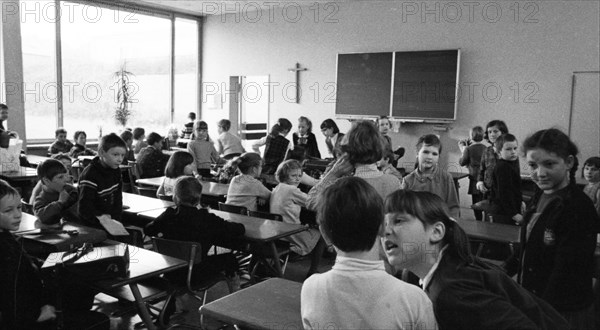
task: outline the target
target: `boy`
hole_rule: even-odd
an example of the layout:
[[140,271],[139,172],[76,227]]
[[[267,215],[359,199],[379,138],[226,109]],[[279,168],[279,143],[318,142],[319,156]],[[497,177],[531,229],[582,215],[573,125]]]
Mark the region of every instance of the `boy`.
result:
[[218,131],[219,135],[217,139],[217,151],[219,155],[223,155],[223,158],[228,160],[240,155],[245,152],[241,142],[241,139],[229,132],[231,126],[231,122],[227,119],[223,119],[218,122]]
[[[72,160],[68,155],[64,154],[56,154],[50,158],[60,161],[64,166],[67,170],[67,173],[72,175]],[[33,206],[35,203],[35,199],[41,194],[43,186],[42,181],[39,179],[32,191],[29,202]],[[73,183],[73,176],[71,175],[70,178],[69,184]]]
[[121,171],[119,167],[126,153],[126,143],[117,135],[111,132],[111,134],[103,136],[100,142],[98,156],[92,160],[91,164],[84,169],[79,180],[79,197],[78,212],[80,220],[83,224],[93,227],[101,228],[99,221],[96,217],[102,215],[109,215],[112,219],[120,221],[122,218],[122,188]]
[[54,159],[48,159],[38,166],[37,171],[38,178],[42,184],[42,191],[35,199],[33,206],[35,215],[45,224],[54,224],[59,223],[62,217],[68,221],[78,221],[76,204],[78,199],[77,190],[70,184],[71,178],[65,167],[61,161]]
[[67,138],[67,132],[64,128],[60,127],[60,128],[56,129],[55,134],[56,139],[54,143],[49,147],[48,151],[51,155],[59,153],[69,153],[73,147],[73,145]]
[[144,148],[148,146],[148,145],[145,141],[144,143],[145,136],[145,132],[144,128],[139,127],[135,127],[137,128],[134,128],[132,133],[133,135],[133,142],[134,154],[136,155]]
[[121,139],[125,142],[127,147],[127,151],[126,155],[123,160],[123,165],[127,165],[129,160],[130,161],[135,161],[135,157],[133,147],[133,133],[129,130],[124,130],[120,135]]
[[151,132],[147,139],[148,146],[142,149],[137,156],[137,161],[141,172],[140,175],[141,178],[146,178],[159,177],[164,175],[166,164],[169,158],[169,155],[163,154],[162,150],[163,144],[163,138],[157,133]]
[[491,192],[490,194],[491,212],[493,222],[509,224],[520,223],[523,218],[521,214],[521,209],[522,199],[520,169],[518,159],[518,141],[514,135],[508,133],[502,135],[495,140],[494,147],[499,157],[493,172]]
[[402,189],[418,191],[429,191],[441,197],[447,205],[450,210],[451,215],[456,218],[459,218],[459,206],[457,193],[452,176],[438,167],[439,156],[442,150],[441,142],[437,136],[432,134],[428,134],[420,137],[416,145],[417,155],[417,168],[403,179],[402,184]]
[[194,112],[190,112],[188,115],[189,122],[185,124],[182,130],[180,137],[184,139],[191,139],[191,138],[193,131],[193,126],[196,118],[196,114]]
[[324,329],[332,325],[337,329],[437,329],[432,305],[426,294],[418,287],[404,282],[386,273],[383,262],[379,256],[380,244],[378,237],[383,231],[383,201],[375,189],[361,178],[347,177],[339,180],[323,192],[318,214],[321,232],[333,245],[337,253],[336,262],[332,269],[326,273],[313,275],[304,282],[301,294],[301,312],[304,329]]
[[383,158],[378,162],[378,166],[380,170],[381,171],[385,174],[390,174],[395,176],[400,180],[402,180],[402,174],[392,165],[392,161],[393,163],[395,157],[393,151],[384,149],[383,154]]
[[[459,161],[459,165],[468,167],[469,173],[469,183],[468,194],[472,195],[472,203],[475,204],[479,202],[484,198],[481,192],[477,190],[476,185],[481,163],[482,156],[487,147],[482,143],[484,136],[484,129],[480,126],[474,126],[470,132],[470,140],[460,140],[458,144],[462,155]],[[481,221],[483,212],[480,210],[474,210],[475,219]]]
[[87,134],[83,131],[76,131],[74,134],[74,138],[75,144],[69,153],[69,156],[73,158],[77,158],[80,156],[96,156],[97,153],[93,150],[86,147]]

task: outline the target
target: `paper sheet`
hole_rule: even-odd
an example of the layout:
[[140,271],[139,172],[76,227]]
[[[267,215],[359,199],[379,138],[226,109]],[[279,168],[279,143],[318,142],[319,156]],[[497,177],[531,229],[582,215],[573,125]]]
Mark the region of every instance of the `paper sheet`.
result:
[[97,217],[100,223],[108,233],[114,236],[128,236],[129,234],[123,225],[119,222],[111,218],[110,215],[104,214],[105,215],[97,216]]

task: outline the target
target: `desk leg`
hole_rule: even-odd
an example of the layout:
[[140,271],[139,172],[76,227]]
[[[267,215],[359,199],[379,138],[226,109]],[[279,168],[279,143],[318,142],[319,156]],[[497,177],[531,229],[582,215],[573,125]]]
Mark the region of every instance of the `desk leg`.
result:
[[148,310],[143,301],[143,299],[136,283],[131,283],[129,285],[136,302],[137,309],[141,319],[149,330],[153,330],[157,329],[152,319]]
[[274,258],[273,262],[276,270],[279,277],[283,277],[282,267],[280,261],[278,253],[276,246],[275,241],[271,241],[270,243],[273,257]]

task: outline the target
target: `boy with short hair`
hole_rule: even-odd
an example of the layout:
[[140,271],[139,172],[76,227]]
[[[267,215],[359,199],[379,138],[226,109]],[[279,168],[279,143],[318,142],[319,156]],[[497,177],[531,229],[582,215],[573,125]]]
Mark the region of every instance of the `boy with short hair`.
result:
[[404,282],[385,272],[384,263],[379,257],[380,245],[379,237],[383,230],[383,200],[377,191],[363,179],[356,177],[345,177],[326,188],[322,195],[323,202],[319,204],[318,215],[321,233],[332,242],[337,253],[335,264],[331,270],[323,274],[314,274],[304,282],[301,294],[301,312],[304,329],[324,329],[331,325],[338,329],[437,329],[431,301],[419,287]]
[[109,215],[112,219],[120,221],[122,218],[122,186],[121,171],[119,167],[126,153],[126,144],[118,135],[112,133],[102,137],[99,147],[98,157],[94,158],[90,164],[82,172],[79,182],[79,198],[78,211],[79,217],[83,224],[97,228],[101,228],[99,221],[96,217],[102,215]]
[[94,156],[98,153],[91,149],[86,147],[87,138],[87,134],[83,131],[76,131],[74,134],[74,138],[75,144],[70,151],[69,156],[73,158],[77,158],[80,156]]
[[73,147],[73,145],[67,138],[67,132],[64,128],[60,127],[60,128],[56,129],[55,134],[56,139],[54,143],[49,147],[48,151],[51,155],[59,153],[69,153]]
[[[72,160],[68,155],[64,154],[56,154],[50,158],[60,161],[64,166],[67,170],[67,174],[71,174],[72,166]],[[43,186],[42,181],[39,179],[32,191],[29,202],[33,206],[37,197],[41,194]],[[73,178],[71,175],[70,178],[71,180],[67,183],[71,184],[73,182]]]
[[496,152],[499,156],[493,171],[490,199],[491,208],[490,213],[494,222],[509,224],[520,223],[523,219],[521,212],[522,197],[520,172],[518,154],[518,141],[514,135],[508,133],[502,135],[495,140],[494,147]]
[[76,206],[78,198],[77,190],[70,184],[72,178],[61,161],[54,159],[48,159],[38,166],[37,170],[37,174],[42,186],[41,193],[36,197],[33,205],[34,213],[40,220],[43,224],[54,224],[59,223],[62,217],[68,221],[78,221],[77,206]]
[[446,171],[438,167],[439,156],[442,150],[441,140],[435,134],[427,134],[420,137],[416,145],[417,155],[417,168],[403,179],[402,184],[402,189],[418,191],[428,191],[437,195],[446,203],[453,217],[459,218],[459,207],[458,196],[452,176]]
[[390,174],[395,176],[400,180],[402,180],[402,175],[393,165],[394,160],[395,158],[395,154],[390,150],[385,149],[384,148],[382,160],[378,161],[378,166],[381,172],[385,174]]
[[183,129],[182,129],[180,137],[184,139],[190,139],[192,138],[193,128],[194,122],[196,118],[196,114],[194,112],[190,112],[188,115],[189,122],[185,124],[184,125]]
[[126,165],[128,164],[128,161],[135,161],[135,157],[133,147],[133,135],[132,131],[128,130],[124,130],[120,135],[121,139],[125,142],[127,147],[127,151],[126,155],[123,160],[123,164]]
[[245,152],[239,137],[229,132],[231,125],[231,120],[223,119],[218,122],[218,131],[219,135],[217,139],[217,151],[219,155],[223,155],[223,158],[228,160],[240,155]]
[[141,127],[135,127],[132,132],[133,136],[133,144],[134,154],[136,155],[144,148],[148,146],[148,144],[144,141],[145,137],[145,129]]

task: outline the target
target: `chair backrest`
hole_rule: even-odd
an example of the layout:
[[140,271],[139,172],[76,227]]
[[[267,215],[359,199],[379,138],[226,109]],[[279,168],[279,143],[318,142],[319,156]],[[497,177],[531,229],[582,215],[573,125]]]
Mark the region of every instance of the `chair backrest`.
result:
[[283,221],[283,219],[282,215],[278,214],[271,213],[258,211],[248,211],[248,216],[249,216],[266,219],[278,221]]
[[194,242],[173,240],[155,237],[152,237],[153,246],[155,251],[161,254],[180,259],[185,261],[188,263],[187,286],[190,287],[192,273],[194,265],[200,263],[202,260],[202,252],[201,244],[198,242]]
[[245,215],[249,214],[248,213],[248,211],[246,207],[229,204],[219,202],[218,206],[220,211],[222,211],[231,213],[235,213]]
[[130,166],[128,170],[132,184],[134,184],[134,186],[139,178],[140,180],[141,172],[137,163],[138,162],[129,160],[128,163],[129,167]]
[[173,196],[171,195],[158,194],[158,198],[162,200],[171,201],[172,203],[173,199]]
[[29,214],[33,214],[33,205],[27,202],[23,199],[21,199],[22,208],[22,212],[29,213]]

